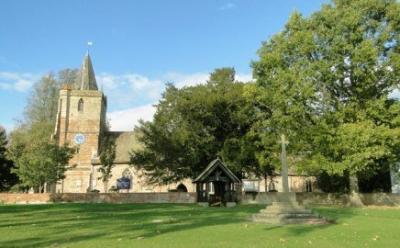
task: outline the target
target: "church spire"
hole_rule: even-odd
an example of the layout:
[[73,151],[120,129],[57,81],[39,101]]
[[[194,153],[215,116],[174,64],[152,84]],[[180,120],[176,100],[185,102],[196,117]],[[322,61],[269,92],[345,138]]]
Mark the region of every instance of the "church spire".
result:
[[98,89],[94,72],[90,56],[88,52],[87,53],[84,58],[80,73],[80,80],[79,89],[82,90],[98,90]]

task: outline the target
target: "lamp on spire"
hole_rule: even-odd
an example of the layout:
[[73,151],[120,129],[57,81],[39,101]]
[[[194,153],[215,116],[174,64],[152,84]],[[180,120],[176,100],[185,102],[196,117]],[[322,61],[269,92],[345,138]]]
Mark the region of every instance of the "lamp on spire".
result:
[[91,49],[89,49],[93,44],[93,42],[92,41],[88,41],[87,44],[87,54],[89,54],[89,50]]

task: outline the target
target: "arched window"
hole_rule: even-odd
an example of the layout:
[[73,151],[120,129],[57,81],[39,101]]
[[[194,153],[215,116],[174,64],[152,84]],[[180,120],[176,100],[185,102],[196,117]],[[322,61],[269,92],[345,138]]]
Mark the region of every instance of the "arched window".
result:
[[81,98],[78,103],[78,110],[79,112],[83,112],[84,107],[84,103],[82,98]]

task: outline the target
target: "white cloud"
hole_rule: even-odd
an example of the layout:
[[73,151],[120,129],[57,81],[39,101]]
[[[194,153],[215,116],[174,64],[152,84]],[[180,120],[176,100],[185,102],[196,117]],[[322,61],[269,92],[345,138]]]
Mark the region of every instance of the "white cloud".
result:
[[149,105],[145,105],[118,111],[109,112],[107,116],[110,122],[112,132],[113,131],[133,131],[134,126],[138,124],[140,119],[147,121],[151,121],[156,110],[156,108],[151,104],[147,104]]
[[[105,93],[108,97],[110,103],[115,104],[115,106],[120,109],[127,106],[137,105],[138,103],[151,102],[157,102],[165,88],[165,83],[172,82],[176,87],[181,88],[187,86],[192,86],[206,83],[209,77],[209,73],[200,72],[196,73],[188,74],[176,72],[168,72],[156,78],[152,78],[136,73],[127,73],[120,75],[116,75],[109,73],[102,73],[98,74],[97,79],[100,88],[103,88]],[[251,74],[242,74],[238,73],[236,76],[236,80],[246,82],[252,80]]]
[[102,73],[97,76],[97,81],[100,88],[104,88],[105,93],[109,97],[111,101],[115,101],[119,105],[123,105],[130,104],[134,101],[139,99],[142,101],[149,101],[153,102],[158,99],[161,95],[164,85],[163,81],[156,79],[151,79],[148,77],[139,74],[133,73],[128,73],[120,75],[116,75],[108,73]]
[[222,11],[230,9],[236,8],[236,4],[232,3],[233,2],[229,2],[225,4],[220,7],[219,10],[223,10]]
[[240,73],[235,75],[235,80],[242,82],[249,82],[254,80],[252,76],[252,74],[242,74]]
[[[128,131],[133,129],[140,119],[147,121],[152,120],[155,110],[151,103],[156,103],[161,97],[161,95],[165,88],[165,83],[170,82],[174,83],[176,87],[181,88],[187,86],[192,86],[206,83],[209,77],[209,73],[200,72],[196,73],[188,74],[176,72],[168,72],[156,78],[152,78],[136,73],[127,73],[119,75],[108,73],[102,73],[98,74],[97,79],[98,84],[104,91],[108,98],[108,105],[114,109],[118,109],[118,111],[114,111],[107,113],[110,120],[112,130]],[[38,80],[39,75],[26,73],[0,72],[0,90],[10,90],[14,91],[25,92],[31,88],[34,82]],[[236,79],[240,81],[247,81],[251,80],[251,74],[237,74]],[[13,128],[11,125],[4,127],[8,130]]]
[[[206,83],[209,78],[209,73],[201,73],[185,74],[174,72],[170,72],[166,74],[165,74],[163,78],[168,82],[172,82],[179,88],[181,88],[185,86],[192,86]],[[237,73],[235,76],[235,80],[239,81],[244,82],[252,81],[253,79],[251,74],[249,74]]]
[[38,77],[35,75],[27,73],[22,73],[2,72],[0,70],[0,89],[5,90],[13,90],[21,92],[24,92],[31,88],[31,87]]
[[170,72],[165,74],[163,78],[168,82],[173,82],[176,87],[181,88],[185,86],[193,86],[199,84],[205,84],[209,77],[209,73],[202,73],[184,74],[176,72]]

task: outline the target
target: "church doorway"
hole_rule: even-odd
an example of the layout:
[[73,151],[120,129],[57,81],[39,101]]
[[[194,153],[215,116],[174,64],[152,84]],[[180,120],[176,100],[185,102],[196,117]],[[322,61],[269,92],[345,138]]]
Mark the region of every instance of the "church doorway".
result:
[[177,187],[176,191],[179,192],[188,192],[187,187],[183,184],[179,184]]

